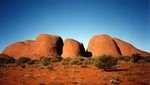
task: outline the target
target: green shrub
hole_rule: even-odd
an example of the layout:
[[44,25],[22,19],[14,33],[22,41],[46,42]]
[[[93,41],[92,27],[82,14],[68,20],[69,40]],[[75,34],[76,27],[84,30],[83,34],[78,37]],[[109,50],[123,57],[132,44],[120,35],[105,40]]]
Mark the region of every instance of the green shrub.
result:
[[139,54],[132,54],[130,61],[133,63],[135,63],[139,62],[140,59],[142,59],[142,56]]
[[124,60],[126,62],[130,62],[131,60],[131,56],[123,56],[123,58],[119,60]]
[[12,57],[6,56],[2,56],[1,54],[0,59],[0,63],[3,64],[10,64],[15,63],[16,60]]
[[95,63],[94,62],[94,58],[86,58],[85,60],[84,58],[84,63],[88,64],[87,65]]
[[40,62],[40,64],[44,65],[42,66],[46,66],[50,63],[50,59],[52,58],[48,57],[42,57],[39,62]]
[[85,61],[83,61],[81,65],[82,68],[87,68],[87,64],[89,64]]
[[63,59],[62,58],[61,56],[53,56],[55,57],[50,57],[50,61],[53,62],[59,62]]
[[107,69],[111,69],[113,66],[117,64],[117,59],[113,57],[105,55],[101,56],[95,59],[94,64],[97,68],[101,68],[105,70]]
[[69,58],[64,58],[66,59],[62,59],[61,64],[64,65],[68,65],[71,59]]
[[32,60],[30,58],[26,57],[21,57],[17,59],[16,62],[19,66],[19,64],[24,64],[30,62]]
[[145,63],[146,62],[150,62],[150,57],[146,57],[148,58],[144,58]]
[[26,63],[30,65],[37,63],[36,62],[36,60],[31,60]]
[[84,58],[78,57],[74,58],[69,61],[69,64],[74,65],[81,65],[82,63],[83,60],[84,62]]

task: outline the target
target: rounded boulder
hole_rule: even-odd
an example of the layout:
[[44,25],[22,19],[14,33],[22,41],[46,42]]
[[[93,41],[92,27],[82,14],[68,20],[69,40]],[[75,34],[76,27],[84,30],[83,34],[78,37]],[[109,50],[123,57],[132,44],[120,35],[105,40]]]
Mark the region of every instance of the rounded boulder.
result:
[[64,43],[62,57],[65,58],[72,58],[76,57],[83,56],[85,51],[83,44],[73,39],[69,39],[69,38],[65,40]]
[[110,55],[114,57],[116,57],[120,56],[120,52],[116,44],[112,38],[108,35],[103,34],[101,35],[97,35],[93,36],[91,40],[90,39],[88,46],[88,50],[87,48],[88,52],[90,52],[92,55],[92,57],[98,57],[104,55]]

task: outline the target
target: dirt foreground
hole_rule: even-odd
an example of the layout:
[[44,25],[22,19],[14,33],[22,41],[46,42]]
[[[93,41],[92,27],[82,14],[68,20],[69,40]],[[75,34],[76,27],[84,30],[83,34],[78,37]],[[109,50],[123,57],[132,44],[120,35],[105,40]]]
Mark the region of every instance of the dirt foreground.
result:
[[[5,67],[1,67],[0,70],[0,85],[150,85],[150,63],[139,63],[135,64],[127,63],[118,64],[117,66],[117,70],[109,71],[105,71],[101,69],[97,69],[95,66],[91,65],[89,65],[85,68],[81,67],[81,65],[63,65],[59,62],[57,63],[52,63],[53,65],[53,70],[51,69],[47,69],[47,68],[36,65],[28,65],[24,68],[21,68],[15,65],[8,65]],[[112,84],[112,82],[114,78],[118,78],[119,83],[117,84]]]

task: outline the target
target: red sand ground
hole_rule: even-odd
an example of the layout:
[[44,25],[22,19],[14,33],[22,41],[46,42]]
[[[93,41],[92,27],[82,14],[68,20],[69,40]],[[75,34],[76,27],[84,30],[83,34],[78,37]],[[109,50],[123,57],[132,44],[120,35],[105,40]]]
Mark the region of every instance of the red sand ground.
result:
[[118,70],[114,71],[110,71],[108,72],[101,70],[103,69],[98,69],[92,65],[88,65],[88,67],[86,68],[82,68],[81,66],[75,65],[69,65],[64,66],[59,63],[53,63],[54,67],[54,70],[49,70],[46,68],[35,65],[26,66],[25,68],[21,68],[16,66],[17,65],[8,65],[8,66],[4,68],[0,68],[0,85],[113,85],[110,83],[110,79],[111,81],[113,77],[117,77],[118,76],[120,81],[120,85],[150,85],[150,63],[144,63],[132,64],[128,63],[120,64],[117,65]]

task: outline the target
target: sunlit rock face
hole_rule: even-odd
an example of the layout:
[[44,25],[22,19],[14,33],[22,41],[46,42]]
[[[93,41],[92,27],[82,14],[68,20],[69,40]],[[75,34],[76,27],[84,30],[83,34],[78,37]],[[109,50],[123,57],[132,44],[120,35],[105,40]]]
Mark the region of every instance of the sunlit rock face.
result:
[[126,56],[130,56],[137,53],[140,54],[145,57],[150,56],[150,53],[142,51],[136,48],[132,45],[122,40],[115,38],[113,38],[108,35],[104,34],[100,35],[96,35],[91,38],[89,42],[88,47],[86,53],[82,43],[76,40],[72,39],[69,38],[64,41],[64,44],[61,37],[56,35],[43,34],[39,34],[35,40],[29,40],[21,42],[17,42],[12,44],[5,48],[3,52],[1,53],[4,55],[11,56],[16,58],[23,57],[28,57],[32,59],[39,59],[40,57],[47,56],[61,56],[64,58],[72,58],[82,56],[91,57],[91,56],[95,58],[100,56],[103,55],[110,55],[114,57]]
[[120,49],[119,51],[118,47],[112,38],[108,35],[103,34],[101,35],[97,35],[93,36],[89,42],[88,47],[88,51],[91,52],[92,56],[94,57],[98,57],[102,55],[111,55],[115,57],[121,56]]
[[16,57],[14,58],[24,57],[22,56],[26,57],[29,57],[33,59],[38,59],[42,56],[52,56],[61,55],[62,51],[63,41],[61,38],[61,37],[54,35],[45,34],[41,34],[35,39],[37,40],[30,40],[22,42],[17,42],[8,46],[9,47],[6,47],[2,53],[3,54],[7,54],[5,55]]
[[103,55],[110,55],[115,57],[124,56],[131,56],[133,54],[140,54],[145,57],[150,56],[150,53],[145,52],[140,50],[136,48],[130,44],[126,42],[119,39],[110,37],[109,35],[103,34],[101,35],[97,35],[93,36],[89,42],[88,47],[88,52],[90,52],[91,53],[93,57],[97,57]]
[[114,38],[114,40],[117,44],[120,50],[122,55],[125,56],[131,56],[133,54],[137,54],[135,53],[140,54],[144,57],[150,56],[150,53],[142,51],[136,48],[132,45],[126,42],[116,38]]
[[83,56],[85,51],[82,43],[78,42],[77,40],[71,39],[67,39],[64,41],[63,52],[62,57],[65,58],[71,58]]

